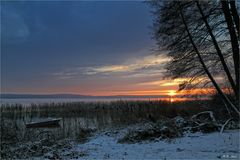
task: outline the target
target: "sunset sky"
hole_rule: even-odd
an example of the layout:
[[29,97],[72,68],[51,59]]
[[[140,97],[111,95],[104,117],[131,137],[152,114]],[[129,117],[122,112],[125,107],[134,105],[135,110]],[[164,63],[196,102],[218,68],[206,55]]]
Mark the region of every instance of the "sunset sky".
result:
[[170,59],[163,54],[158,55],[156,51],[157,48],[151,34],[152,18],[149,6],[143,2],[137,1],[120,1],[116,2],[110,1],[103,2],[89,1],[56,2],[52,1],[38,2],[34,1],[20,2],[15,2],[1,2],[1,37],[2,41],[1,64],[1,69],[2,93],[38,93],[42,94],[57,93],[69,93],[89,95],[175,95],[175,91],[181,80],[165,80],[163,74],[165,71],[163,65]]

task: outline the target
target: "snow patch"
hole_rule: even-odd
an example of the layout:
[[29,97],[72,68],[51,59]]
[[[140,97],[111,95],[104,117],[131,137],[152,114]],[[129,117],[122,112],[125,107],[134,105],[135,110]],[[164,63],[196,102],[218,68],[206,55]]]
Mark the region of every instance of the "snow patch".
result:
[[85,152],[89,153],[84,157],[81,158],[88,159],[202,159],[214,159],[223,158],[240,159],[239,140],[239,130],[231,130],[221,134],[222,133],[217,132],[208,134],[199,133],[189,134],[181,138],[177,138],[170,142],[157,140],[153,141],[145,141],[140,143],[130,144],[123,144],[117,143],[117,134],[121,134],[121,132],[114,134],[108,134],[104,133],[96,135],[93,139],[88,142],[84,144],[80,144],[74,149],[79,152]]

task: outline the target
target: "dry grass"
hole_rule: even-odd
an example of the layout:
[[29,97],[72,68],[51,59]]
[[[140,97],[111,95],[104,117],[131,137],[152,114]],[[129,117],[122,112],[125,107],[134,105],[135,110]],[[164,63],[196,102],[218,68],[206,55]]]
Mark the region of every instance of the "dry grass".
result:
[[80,116],[85,113],[92,114],[114,114],[122,115],[122,114],[126,115],[130,114],[140,118],[147,116],[150,114],[155,117],[159,117],[163,116],[171,118],[178,115],[185,116],[190,116],[201,111],[209,109],[209,102],[205,100],[206,101],[198,100],[200,101],[192,101],[176,102],[172,103],[165,101],[124,101],[102,102],[83,102],[61,103],[56,103],[36,104],[32,104],[29,106],[24,106],[20,104],[10,105],[1,105],[1,112],[4,117],[12,118],[15,117],[28,115],[29,116],[38,116],[42,117],[51,116],[69,117],[76,116]]

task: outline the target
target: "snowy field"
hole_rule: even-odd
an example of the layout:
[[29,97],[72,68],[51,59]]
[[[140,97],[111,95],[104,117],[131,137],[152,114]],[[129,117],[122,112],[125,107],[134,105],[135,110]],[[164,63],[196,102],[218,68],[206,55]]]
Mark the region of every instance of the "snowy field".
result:
[[141,159],[164,159],[162,160],[175,159],[208,160],[215,159],[240,159],[239,140],[239,130],[232,130],[230,131],[226,131],[223,133],[216,132],[208,134],[197,133],[185,135],[183,138],[178,138],[169,142],[159,140],[151,141],[146,141],[141,143],[129,144],[123,144],[117,143],[117,139],[121,136],[121,131],[109,132],[105,132],[97,135],[91,138],[91,140],[86,143],[82,144],[77,144],[73,149],[74,152],[83,153],[85,154],[79,159],[130,159],[138,160]]

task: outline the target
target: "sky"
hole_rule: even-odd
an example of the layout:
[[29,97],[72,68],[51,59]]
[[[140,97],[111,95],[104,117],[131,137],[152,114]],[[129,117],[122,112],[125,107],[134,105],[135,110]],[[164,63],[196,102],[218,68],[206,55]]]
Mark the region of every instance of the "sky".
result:
[[172,94],[181,80],[166,80],[164,76],[164,66],[170,59],[163,54],[156,51],[157,47],[152,37],[152,20],[151,9],[147,4],[140,1],[35,1],[5,1],[1,1],[1,93],[23,93],[40,94],[63,93],[69,93],[85,95],[161,95]]

